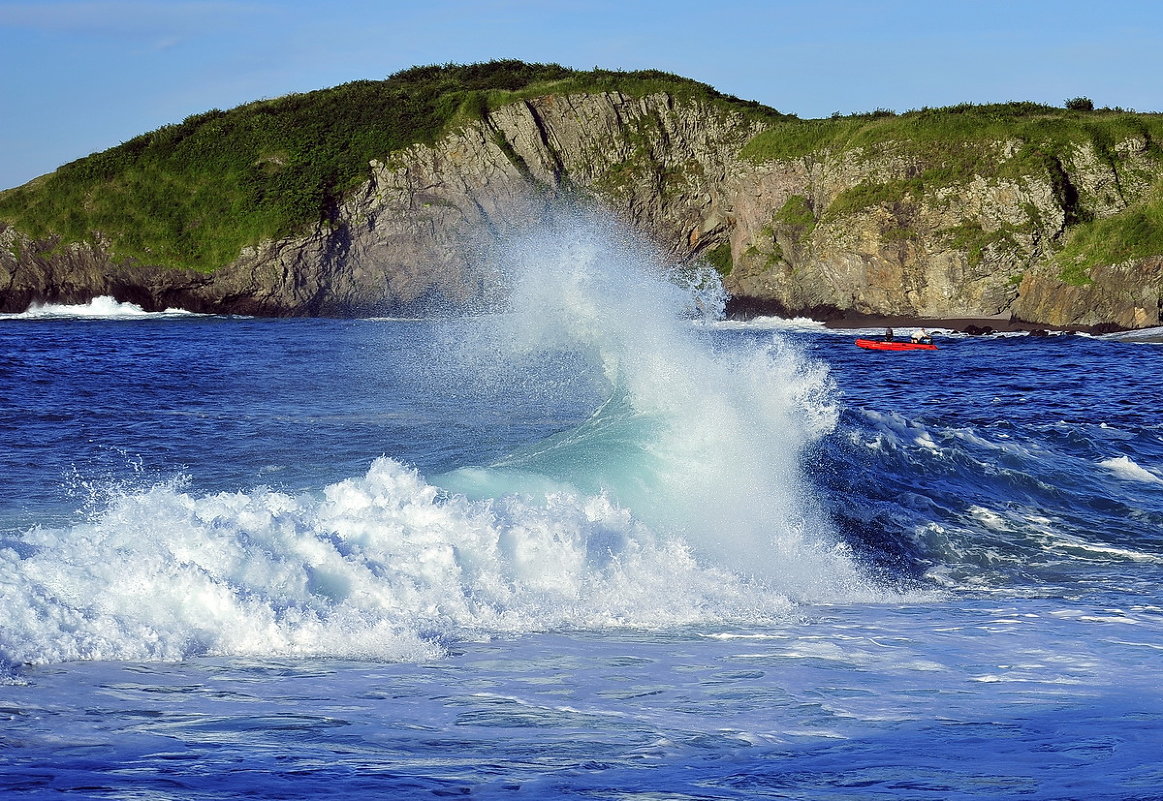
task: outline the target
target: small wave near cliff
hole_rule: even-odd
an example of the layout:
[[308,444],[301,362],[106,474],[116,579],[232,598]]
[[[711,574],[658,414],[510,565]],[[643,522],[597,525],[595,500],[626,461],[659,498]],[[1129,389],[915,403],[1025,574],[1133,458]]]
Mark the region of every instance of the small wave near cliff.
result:
[[198,316],[192,312],[178,308],[169,308],[159,312],[150,312],[135,303],[119,301],[110,296],[100,296],[82,304],[42,303],[33,304],[24,312],[13,314],[0,314],[0,319],[17,320],[60,319],[100,319],[104,320],[133,319],[153,319],[175,317]]

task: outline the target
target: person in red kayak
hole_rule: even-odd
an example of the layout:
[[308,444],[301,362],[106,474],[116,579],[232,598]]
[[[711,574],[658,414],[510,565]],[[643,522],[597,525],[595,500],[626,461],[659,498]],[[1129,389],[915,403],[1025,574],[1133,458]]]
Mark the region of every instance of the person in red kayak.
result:
[[916,344],[932,344],[932,337],[923,327],[914,331],[911,336],[911,341]]
[[887,327],[884,339],[885,342],[890,342],[894,341],[894,333],[892,327]]

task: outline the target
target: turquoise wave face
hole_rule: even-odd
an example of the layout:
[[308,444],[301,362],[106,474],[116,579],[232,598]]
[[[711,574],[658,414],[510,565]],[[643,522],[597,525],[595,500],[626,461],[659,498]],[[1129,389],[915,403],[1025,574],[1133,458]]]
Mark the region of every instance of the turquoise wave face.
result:
[[645,505],[642,501],[658,491],[662,466],[653,446],[664,436],[665,422],[638,412],[625,392],[621,391],[600,406],[589,419],[577,426],[518,449],[487,467],[464,467],[437,478],[440,486],[475,497],[499,497],[515,493],[541,495],[551,492],[571,491],[589,495],[606,494],[633,509],[642,509]]

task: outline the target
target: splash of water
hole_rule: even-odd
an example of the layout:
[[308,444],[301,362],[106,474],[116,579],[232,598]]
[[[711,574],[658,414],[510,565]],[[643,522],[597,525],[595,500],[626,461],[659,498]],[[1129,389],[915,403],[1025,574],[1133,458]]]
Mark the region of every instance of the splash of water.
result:
[[578,212],[564,213],[508,247],[506,263],[512,287],[510,309],[485,336],[461,340],[465,363],[489,364],[499,351],[507,361],[546,358],[563,351],[578,353],[604,380],[608,399],[584,426],[509,456],[488,470],[458,471],[440,480],[452,489],[488,495],[531,488],[547,477],[583,494],[605,493],[660,532],[681,538],[707,563],[760,578],[800,597],[827,597],[859,583],[855,569],[814,500],[801,463],[806,446],[833,428],[836,418],[825,368],[808,364],[778,339],[749,351],[718,352],[691,318],[714,319],[721,314],[723,293],[713,270],[680,271],[666,265],[659,255],[606,219]]
[[198,497],[179,481],[109,488],[107,504],[86,522],[60,529],[38,528],[0,544],[0,663],[90,659],[173,660],[198,655],[323,655],[386,659],[431,659],[448,640],[565,628],[710,626],[783,620],[797,600],[824,601],[874,597],[815,502],[802,463],[806,447],[835,424],[827,374],[775,339],[751,349],[716,350],[712,329],[696,322],[720,311],[721,291],[710,273],[675,273],[657,254],[596,217],[566,214],[518,242],[507,253],[512,294],[508,313],[448,326],[460,335],[450,340],[467,385],[486,383],[498,365],[508,381],[526,365],[557,359],[590,377],[557,388],[593,387],[597,408],[590,420],[484,467],[466,467],[430,481],[389,458],[378,459],[367,473],[300,496],[263,489]]

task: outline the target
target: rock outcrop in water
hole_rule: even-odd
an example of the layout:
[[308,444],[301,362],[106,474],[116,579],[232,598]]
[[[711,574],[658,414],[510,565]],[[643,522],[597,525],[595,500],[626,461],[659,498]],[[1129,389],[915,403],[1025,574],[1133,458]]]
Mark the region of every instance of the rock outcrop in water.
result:
[[638,97],[616,91],[539,96],[508,104],[451,131],[432,145],[415,144],[370,161],[366,181],[331,210],[326,220],[298,236],[256,243],[228,265],[210,273],[119,262],[98,244],[64,244],[51,237],[32,239],[9,225],[0,230],[0,307],[19,312],[33,301],[81,301],[105,293],[146,306],[267,315],[358,315],[457,308],[490,302],[506,240],[562,202],[602,205],[653,241],[675,262],[703,257],[720,269],[736,309],[814,316],[872,315],[938,318],[1011,316],[1043,326],[1133,328],[1160,325],[1163,253],[1071,268],[1069,244],[1075,230],[1126,214],[1148,202],[1163,175],[1158,146],[1145,134],[1107,143],[1075,141],[1031,172],[1029,147],[1004,137],[973,144],[976,168],[953,175],[964,156],[928,153],[915,142],[886,140],[854,145],[827,142],[792,156],[763,150],[781,137],[779,127],[713,102],[658,93]]

